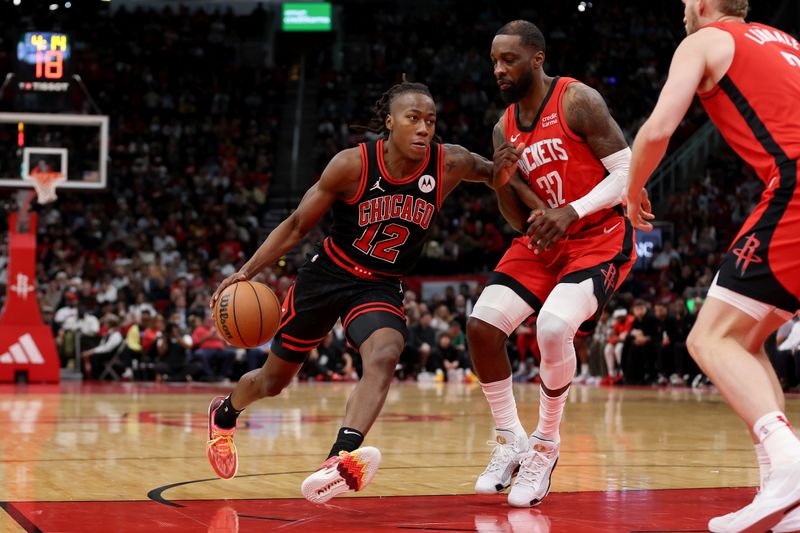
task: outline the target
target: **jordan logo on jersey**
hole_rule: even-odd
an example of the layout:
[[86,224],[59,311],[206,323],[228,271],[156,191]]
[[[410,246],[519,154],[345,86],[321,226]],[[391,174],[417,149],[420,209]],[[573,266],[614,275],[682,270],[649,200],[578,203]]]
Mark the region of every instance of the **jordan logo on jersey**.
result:
[[420,177],[418,182],[418,186],[421,192],[428,193],[432,191],[435,187],[436,182],[433,176],[427,174]]
[[761,243],[756,237],[755,233],[751,233],[746,239],[742,247],[734,249],[732,252],[738,258],[735,264],[736,269],[741,268],[741,274],[744,275],[751,264],[754,263],[758,264],[763,262],[762,258],[755,253]]
[[370,189],[370,191],[374,190],[378,190],[382,192],[386,191],[381,187],[380,182],[383,176],[379,176],[375,183]]

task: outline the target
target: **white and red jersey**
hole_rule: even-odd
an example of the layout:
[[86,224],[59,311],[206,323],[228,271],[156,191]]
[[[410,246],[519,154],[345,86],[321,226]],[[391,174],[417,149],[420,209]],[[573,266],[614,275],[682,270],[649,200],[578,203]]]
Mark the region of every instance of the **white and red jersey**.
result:
[[[536,117],[528,128],[519,122],[519,109],[516,103],[507,108],[503,117],[507,141],[516,146],[522,141],[526,146],[518,165],[522,178],[540,198],[551,208],[559,208],[586,195],[607,176],[606,169],[584,139],[569,129],[562,105],[563,96],[568,86],[578,80],[566,77],[555,77]],[[566,235],[574,235],[589,227],[605,224],[610,218],[620,216],[621,212],[618,206],[614,208],[608,208],[586,216],[570,225]]]

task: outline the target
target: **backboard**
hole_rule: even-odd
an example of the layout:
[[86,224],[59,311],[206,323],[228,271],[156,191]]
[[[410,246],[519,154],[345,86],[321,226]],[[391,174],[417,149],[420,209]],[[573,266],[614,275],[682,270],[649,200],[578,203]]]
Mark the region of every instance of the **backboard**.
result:
[[46,176],[56,180],[58,189],[104,189],[107,185],[107,172],[109,129],[109,118],[104,115],[83,115],[32,113],[0,113],[0,187],[23,188],[34,187],[34,176]]

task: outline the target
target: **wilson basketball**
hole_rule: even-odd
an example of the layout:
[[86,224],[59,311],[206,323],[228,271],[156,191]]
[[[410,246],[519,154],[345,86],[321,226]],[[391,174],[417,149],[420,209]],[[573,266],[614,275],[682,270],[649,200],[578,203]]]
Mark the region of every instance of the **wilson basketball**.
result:
[[252,348],[260,346],[274,337],[280,323],[281,313],[281,304],[278,298],[271,289],[262,283],[251,281],[241,281],[228,286],[222,293],[215,304],[214,317],[217,329],[225,340],[233,346],[241,348]]

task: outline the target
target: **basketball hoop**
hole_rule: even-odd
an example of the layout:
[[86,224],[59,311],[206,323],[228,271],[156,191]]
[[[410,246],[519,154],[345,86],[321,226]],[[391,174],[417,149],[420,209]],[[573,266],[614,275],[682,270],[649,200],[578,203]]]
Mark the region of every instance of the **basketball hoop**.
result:
[[64,174],[60,172],[34,172],[30,174],[37,196],[37,202],[41,205],[47,204],[56,201],[57,197],[55,190],[57,184],[65,180]]

